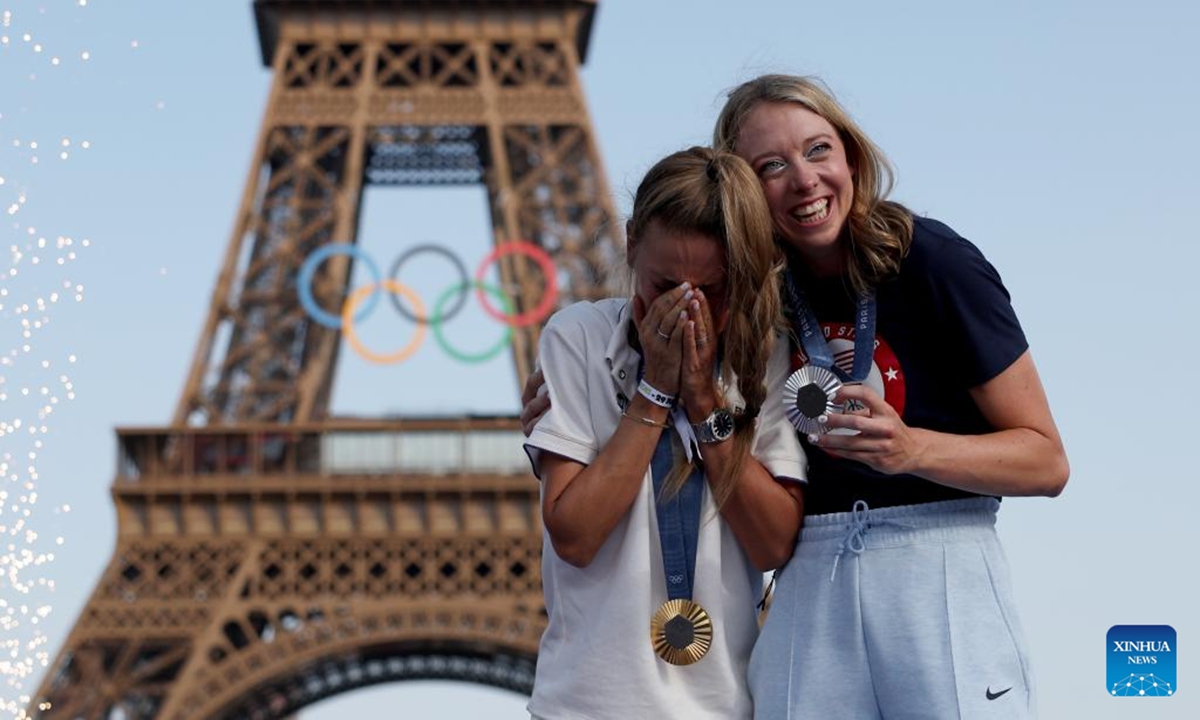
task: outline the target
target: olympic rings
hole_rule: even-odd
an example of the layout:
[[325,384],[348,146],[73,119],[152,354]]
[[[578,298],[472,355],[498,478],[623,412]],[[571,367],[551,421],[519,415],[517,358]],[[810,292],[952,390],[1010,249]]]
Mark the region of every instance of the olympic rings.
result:
[[[506,325],[504,334],[499,341],[491,348],[480,353],[474,354],[463,353],[452,347],[445,339],[443,333],[443,324],[439,323],[433,326],[435,338],[439,345],[448,355],[466,363],[480,363],[489,360],[500,352],[511,340],[514,328],[510,325]],[[466,293],[461,292],[478,283],[466,282],[457,286],[453,286],[447,289],[438,300],[434,308],[434,316],[444,320],[445,316],[439,311],[450,295],[456,292],[461,293],[459,298],[465,298]],[[484,289],[496,297],[503,303],[506,312],[512,312],[511,302],[501,289],[492,285],[485,285]]]
[[504,255],[524,254],[532,258],[540,267],[545,278],[545,288],[540,302],[535,308],[514,317],[498,312],[487,302],[482,285],[476,284],[476,296],[486,312],[492,317],[513,327],[525,327],[536,323],[548,316],[558,295],[557,276],[553,261],[543,249],[527,241],[514,241],[498,245],[484,258],[475,274],[476,283],[481,283],[488,266]]
[[[311,284],[317,268],[324,260],[333,255],[347,255],[361,260],[365,263],[374,279],[373,288],[378,287],[382,281],[382,277],[374,261],[355,246],[347,243],[335,243],[321,246],[308,257],[301,267],[297,280],[298,294],[302,306],[313,320],[326,327],[333,329],[341,329],[344,324],[340,318],[322,309],[316,302],[312,293]],[[366,318],[373,310],[378,299],[377,295],[372,295],[368,303],[355,319],[360,321]]]
[[[398,274],[403,263],[413,255],[423,252],[432,252],[444,256],[455,266],[462,280],[457,288],[465,289],[471,285],[470,280],[465,267],[458,256],[443,247],[431,244],[424,244],[412,248],[406,251],[397,258],[392,267],[389,276],[392,280],[398,280]],[[435,304],[435,314],[436,322],[440,323],[451,318],[459,312],[465,303],[467,296],[464,292],[459,297],[452,309],[443,314],[438,313],[441,303]],[[397,295],[390,295],[395,308],[406,318],[420,324],[427,324],[431,322],[430,318],[411,314],[402,304]]]
[[[499,244],[481,262],[476,271],[474,281],[469,280],[461,261],[451,250],[432,244],[419,245],[402,253],[393,264],[388,278],[384,279],[373,260],[353,244],[340,242],[319,247],[303,262],[297,277],[297,291],[302,307],[315,322],[332,329],[343,330],[350,345],[363,359],[380,364],[398,363],[409,358],[424,340],[426,327],[432,325],[437,343],[449,355],[462,362],[479,363],[492,358],[511,342],[514,328],[525,327],[543,321],[552,311],[559,292],[554,262],[543,249],[528,241],[513,241]],[[466,353],[451,347],[442,333],[441,323],[458,313],[464,304],[468,289],[473,287],[486,313],[506,326],[506,332],[497,344],[479,353]],[[523,254],[537,263],[545,279],[544,291],[538,305],[527,312],[515,315],[512,299],[501,288],[482,282],[488,267],[504,255]],[[354,323],[362,321],[373,311],[381,289],[392,295],[393,304],[402,315],[418,325],[417,331],[407,345],[391,354],[376,353],[363,346],[354,329]],[[346,255],[364,262],[374,281],[353,291],[345,300],[339,316],[320,308],[313,295],[312,282],[321,263],[333,255]],[[432,316],[426,315],[424,307],[415,291],[396,279],[405,260],[421,252],[432,252],[445,256],[458,270],[463,281],[451,287],[437,299]],[[456,292],[461,294],[454,306],[443,312],[450,296]],[[504,310],[498,310],[487,300],[485,292],[498,299]],[[412,313],[398,299],[402,295],[416,310]]]
[[[392,364],[402,362],[412,355],[420,345],[424,338],[426,325],[418,324],[416,332],[410,343],[394,353],[385,355],[375,353],[361,344],[354,330],[353,321],[355,308],[364,295],[375,294],[378,284],[359,287],[348,297],[342,311],[342,322],[344,335],[353,349],[364,359],[380,364]],[[402,295],[413,304],[419,313],[425,311],[418,295],[411,289],[391,279],[381,281],[382,287],[394,294]]]

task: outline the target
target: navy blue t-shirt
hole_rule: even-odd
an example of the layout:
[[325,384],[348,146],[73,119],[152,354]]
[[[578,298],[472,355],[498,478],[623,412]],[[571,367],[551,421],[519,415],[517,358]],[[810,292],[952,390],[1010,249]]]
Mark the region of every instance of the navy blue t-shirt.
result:
[[[1029,347],[998,273],[978,249],[947,226],[932,219],[914,217],[914,242],[897,275],[877,287],[876,343],[873,368],[865,383],[883,396],[909,426],[957,434],[981,434],[994,430],[981,415],[968,391],[1000,374]],[[860,498],[873,508],[972,497],[976,494],[937,484],[912,475],[886,475],[857,462],[831,456],[800,437],[810,460],[805,512],[815,514],[849,511]],[[840,367],[849,372],[852,366],[855,295],[843,278],[815,278],[793,262],[792,275],[801,284]],[[800,367],[806,359],[801,350],[794,353],[793,366]]]

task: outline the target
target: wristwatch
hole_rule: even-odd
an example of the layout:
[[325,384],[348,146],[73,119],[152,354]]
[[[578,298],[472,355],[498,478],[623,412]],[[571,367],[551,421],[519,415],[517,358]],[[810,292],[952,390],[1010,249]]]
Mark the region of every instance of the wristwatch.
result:
[[734,434],[735,424],[733,414],[727,408],[716,408],[705,420],[691,425],[697,439],[700,443],[718,443],[729,439]]

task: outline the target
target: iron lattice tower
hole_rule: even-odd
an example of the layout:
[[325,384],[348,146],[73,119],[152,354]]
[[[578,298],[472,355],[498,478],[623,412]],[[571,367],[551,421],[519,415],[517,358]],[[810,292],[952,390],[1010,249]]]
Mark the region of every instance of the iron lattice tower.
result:
[[[605,272],[621,255],[609,221],[615,216],[579,79],[595,11],[595,0],[255,0],[263,62],[273,69],[273,83],[244,192],[193,363],[170,427],[118,430],[118,468],[112,491],[119,516],[115,554],[28,709],[32,717],[98,720],[113,718],[282,718],[321,698],[360,686],[404,678],[459,679],[529,692],[544,615],[540,578],[541,525],[536,482],[529,476],[516,418],[337,420],[327,415],[341,332],[312,322],[297,300],[297,276],[307,255],[327,242],[354,242],[365,184],[413,185],[483,184],[487,192],[495,245],[522,239],[539,245],[555,260],[562,303],[606,295]],[[546,279],[536,265],[511,254],[500,261],[500,275],[518,313],[538,304]],[[338,254],[322,265],[311,286],[320,305],[338,308],[349,293],[350,259]],[[537,326],[517,330],[513,348],[519,383],[533,366]]]

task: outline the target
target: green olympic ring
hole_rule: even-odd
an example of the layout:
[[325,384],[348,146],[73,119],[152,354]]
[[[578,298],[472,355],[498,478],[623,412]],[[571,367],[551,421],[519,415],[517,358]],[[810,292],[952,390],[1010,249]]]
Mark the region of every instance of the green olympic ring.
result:
[[462,283],[450,287],[439,297],[434,306],[433,315],[435,321],[431,323],[435,339],[444,352],[461,362],[472,364],[486,362],[502,351],[506,345],[510,343],[513,335],[513,325],[505,323],[505,331],[499,342],[492,347],[476,354],[465,353],[452,347],[443,335],[442,308],[454,293],[463,292],[472,287],[488,292],[502,303],[506,314],[512,314],[512,303],[503,290],[496,286],[475,281]]

